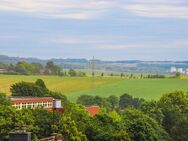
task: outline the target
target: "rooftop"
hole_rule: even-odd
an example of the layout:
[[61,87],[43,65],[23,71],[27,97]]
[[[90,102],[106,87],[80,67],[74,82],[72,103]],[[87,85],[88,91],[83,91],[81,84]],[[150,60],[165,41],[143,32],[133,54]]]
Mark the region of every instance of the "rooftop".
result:
[[51,102],[55,99],[52,97],[12,97],[11,100],[14,104],[19,103],[23,103],[38,102]]

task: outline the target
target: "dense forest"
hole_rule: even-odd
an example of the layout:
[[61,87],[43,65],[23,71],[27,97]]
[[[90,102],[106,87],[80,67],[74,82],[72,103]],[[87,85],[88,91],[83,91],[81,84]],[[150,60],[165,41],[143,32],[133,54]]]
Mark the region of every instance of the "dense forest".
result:
[[[41,108],[35,109],[16,110],[16,109],[12,107],[9,97],[4,94],[0,94],[0,141],[8,140],[8,134],[10,131],[14,131],[15,127],[27,126],[27,131],[32,132],[32,139],[35,140],[45,137],[47,137],[54,133],[62,134],[66,141],[186,141],[188,137],[188,94],[182,91],[178,91],[166,94],[165,94],[157,101],[147,101],[143,99],[133,97],[128,94],[123,94],[119,97],[115,96],[104,97],[83,95],[77,99],[77,104],[69,102],[63,94],[50,91],[45,85],[44,81],[39,79],[34,83],[23,82],[17,83],[11,86],[11,90],[12,96],[29,96],[38,97],[51,96],[62,100],[65,111],[63,114],[46,110]],[[101,107],[100,113],[93,117],[89,116],[88,112],[84,110],[84,106],[89,106],[91,105],[97,105]]]

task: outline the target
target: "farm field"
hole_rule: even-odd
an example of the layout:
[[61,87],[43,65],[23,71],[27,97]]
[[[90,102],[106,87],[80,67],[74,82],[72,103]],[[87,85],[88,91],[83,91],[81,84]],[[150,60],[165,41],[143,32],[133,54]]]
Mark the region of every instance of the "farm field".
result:
[[70,100],[74,101],[81,95],[93,95],[106,96],[114,95],[119,96],[123,94],[123,93],[127,93],[135,97],[143,98],[149,100],[155,100],[160,98],[161,96],[162,95],[166,93],[171,92],[178,90],[188,91],[188,79],[134,79],[130,80],[126,79],[128,80],[123,80],[109,84],[108,84],[101,86],[96,87],[92,89],[82,91],[74,92],[73,92],[68,95],[67,95]]
[[69,77],[47,76],[38,76],[40,75],[33,76],[11,75],[0,75],[0,91],[5,93],[10,94],[9,90],[11,85],[17,82],[23,81],[32,82],[37,81],[35,80],[39,78],[44,80],[47,86],[50,90],[61,92],[67,96],[69,100],[75,102],[77,98],[81,95],[97,95],[106,97],[111,95],[115,95],[119,96],[123,94],[124,93],[128,93],[133,96],[136,97],[144,98],[149,100],[154,99],[159,99],[161,95],[170,92],[177,90],[181,90],[188,91],[188,79],[133,79],[122,79],[119,77],[106,77],[102,78],[100,77],[96,77],[94,81],[92,77]]
[[[42,79],[46,82],[45,83],[50,90],[56,91],[64,93],[64,94],[82,90],[91,89],[93,86],[93,78],[91,77],[66,77],[52,76],[34,75],[0,75],[0,92],[4,92],[5,93],[10,94],[10,86],[15,83],[23,81],[30,82],[34,82],[38,79]],[[95,86],[98,86],[116,82],[116,81],[120,81],[120,78],[106,78],[96,77],[94,83],[95,81]]]

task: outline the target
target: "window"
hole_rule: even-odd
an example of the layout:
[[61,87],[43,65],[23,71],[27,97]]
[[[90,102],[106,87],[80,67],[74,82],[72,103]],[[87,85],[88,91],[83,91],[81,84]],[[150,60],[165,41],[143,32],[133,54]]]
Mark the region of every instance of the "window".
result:
[[26,103],[22,103],[22,109],[26,109],[27,108],[27,104]]

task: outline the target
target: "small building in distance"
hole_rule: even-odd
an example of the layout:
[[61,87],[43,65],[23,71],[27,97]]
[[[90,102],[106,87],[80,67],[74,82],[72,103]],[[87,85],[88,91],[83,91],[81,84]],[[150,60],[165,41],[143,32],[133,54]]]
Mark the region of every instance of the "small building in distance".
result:
[[171,67],[170,72],[172,73],[176,73],[177,71],[176,67]]
[[6,73],[9,72],[5,69],[0,69],[0,74]]
[[173,74],[177,73],[178,72],[185,75],[188,75],[188,67],[187,69],[183,68],[181,68],[171,67],[169,72]]
[[46,109],[51,109],[53,108],[53,104],[56,102],[54,98],[50,97],[12,97],[11,100],[13,108],[14,106],[17,110],[28,109],[33,109],[38,107],[42,107]]
[[[55,99],[52,97],[13,97],[11,98],[12,106],[14,107],[18,110],[26,109],[30,109],[41,108],[39,107],[49,110],[54,110],[61,113],[64,113],[65,109],[61,106],[61,100],[57,99]],[[90,116],[95,116],[98,112],[99,114],[100,108],[99,106],[87,106],[89,107],[85,107],[85,111],[86,110],[89,112]]]
[[184,74],[183,68],[178,68],[177,71],[178,72],[182,74],[183,72]]

